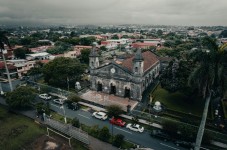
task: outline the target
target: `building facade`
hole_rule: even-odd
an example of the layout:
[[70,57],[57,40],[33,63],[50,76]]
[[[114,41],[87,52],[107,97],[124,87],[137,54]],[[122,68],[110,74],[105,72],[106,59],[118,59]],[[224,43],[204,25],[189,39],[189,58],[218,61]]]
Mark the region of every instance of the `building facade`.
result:
[[113,94],[117,96],[130,98],[131,99],[141,101],[143,92],[146,90],[149,85],[153,83],[154,79],[158,77],[160,68],[160,62],[155,54],[149,51],[142,53],[139,48],[136,53],[133,57],[125,59],[121,64],[118,64],[114,61],[101,65],[100,66],[99,60],[99,56],[94,48],[93,48],[90,54],[89,59],[90,75],[91,89],[97,91],[109,94]]

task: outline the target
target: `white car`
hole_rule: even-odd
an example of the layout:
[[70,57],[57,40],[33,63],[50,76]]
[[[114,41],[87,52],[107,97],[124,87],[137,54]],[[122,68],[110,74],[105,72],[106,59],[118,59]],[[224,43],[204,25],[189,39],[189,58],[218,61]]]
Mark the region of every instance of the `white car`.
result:
[[138,124],[134,124],[128,123],[130,124],[127,124],[126,128],[130,129],[130,130],[142,133],[144,131],[144,127],[143,127]]
[[53,102],[60,105],[63,105],[65,100],[63,99],[54,99]]
[[45,93],[44,94],[40,94],[39,97],[42,99],[46,100],[50,100],[51,98],[51,96]]
[[106,113],[102,112],[95,112],[91,115],[98,119],[102,120],[106,120],[108,117]]

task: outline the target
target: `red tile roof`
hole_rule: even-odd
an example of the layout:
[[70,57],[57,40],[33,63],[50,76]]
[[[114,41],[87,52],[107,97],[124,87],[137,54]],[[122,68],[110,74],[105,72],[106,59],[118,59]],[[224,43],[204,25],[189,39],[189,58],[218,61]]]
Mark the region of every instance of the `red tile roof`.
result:
[[[147,52],[143,52],[142,55],[144,59],[144,69],[143,67],[144,72],[145,72],[152,67],[155,63],[159,62],[158,57],[156,55],[149,51],[145,51]],[[130,71],[132,72],[133,70],[133,61],[132,61],[134,57],[133,55],[133,57],[126,59],[122,62],[122,66],[126,68]]]
[[[9,70],[16,69],[16,67],[11,64],[7,64],[7,66]],[[5,67],[4,62],[0,62],[0,69],[5,69]]]

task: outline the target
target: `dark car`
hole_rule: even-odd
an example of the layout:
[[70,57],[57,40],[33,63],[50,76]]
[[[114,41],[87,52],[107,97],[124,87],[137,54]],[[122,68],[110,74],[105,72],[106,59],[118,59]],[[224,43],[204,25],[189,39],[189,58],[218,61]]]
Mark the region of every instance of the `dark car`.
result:
[[74,111],[79,109],[79,104],[75,102],[70,101],[66,101],[67,108],[73,110],[74,110]]
[[178,147],[179,146],[186,148],[193,149],[194,148],[194,144],[190,142],[182,141],[175,141],[175,143]]
[[165,141],[170,141],[171,139],[171,137],[167,134],[160,130],[153,130],[150,135],[157,138],[161,139]]

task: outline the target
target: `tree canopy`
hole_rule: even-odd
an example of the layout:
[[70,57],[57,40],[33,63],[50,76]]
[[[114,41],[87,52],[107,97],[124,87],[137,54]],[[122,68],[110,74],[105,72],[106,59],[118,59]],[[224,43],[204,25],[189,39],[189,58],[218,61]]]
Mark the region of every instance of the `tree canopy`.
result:
[[122,115],[123,111],[122,108],[118,105],[111,105],[107,107],[107,113],[109,117],[118,117],[121,113]]
[[76,59],[60,57],[58,58],[57,58],[45,65],[44,66],[42,70],[43,72],[45,82],[46,82],[51,85],[56,86],[67,87],[67,81],[70,83],[68,84],[74,87],[76,81],[80,80],[81,78],[82,73],[84,72],[87,67],[86,65],[82,64]]
[[27,108],[31,106],[31,101],[34,100],[35,96],[35,90],[33,88],[21,86],[21,87],[15,89],[14,91],[7,93],[6,98],[6,103],[12,108],[19,109],[23,109]]

